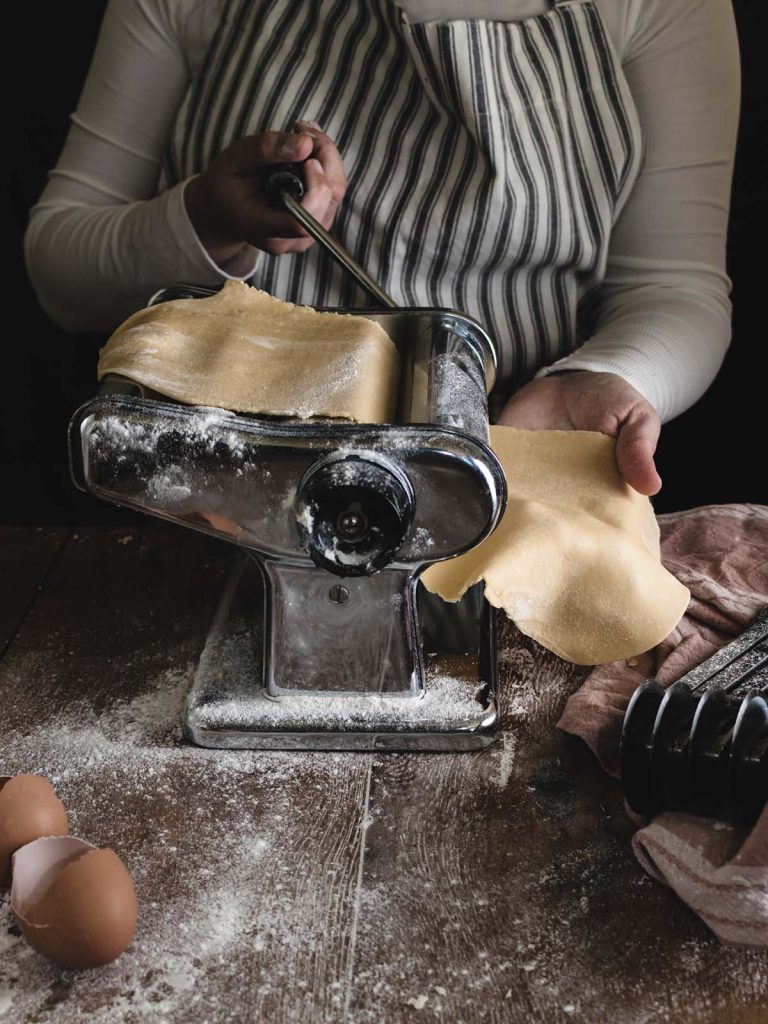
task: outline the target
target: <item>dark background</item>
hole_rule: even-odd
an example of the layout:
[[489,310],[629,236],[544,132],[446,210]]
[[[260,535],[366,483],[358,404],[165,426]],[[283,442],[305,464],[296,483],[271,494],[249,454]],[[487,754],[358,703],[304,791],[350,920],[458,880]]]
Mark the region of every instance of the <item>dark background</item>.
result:
[[[106,0],[80,0],[76,3],[32,5],[15,13],[7,38],[18,62],[17,93],[8,101],[16,116],[7,152],[10,237],[0,395],[0,479],[4,482],[0,523],[9,524],[124,523],[138,519],[132,512],[111,507],[74,490],[68,478],[65,425],[75,408],[94,393],[97,352],[105,339],[100,336],[71,336],[58,329],[38,307],[24,270],[21,245],[28,211],[43,190],[48,170],[56,163],[90,60]],[[742,103],[728,245],[728,272],[733,282],[734,339],[719,377],[697,405],[664,428],[656,460],[665,486],[653,503],[661,513],[711,503],[752,501],[768,504],[766,425],[768,421],[768,338],[762,314],[768,286],[765,278],[768,169],[765,153],[766,75],[760,2],[733,0],[742,56]]]

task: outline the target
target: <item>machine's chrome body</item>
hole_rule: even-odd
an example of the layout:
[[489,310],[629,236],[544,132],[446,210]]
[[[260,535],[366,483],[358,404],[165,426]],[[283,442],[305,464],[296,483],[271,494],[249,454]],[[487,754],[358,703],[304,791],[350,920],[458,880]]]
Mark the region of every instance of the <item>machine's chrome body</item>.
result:
[[[188,735],[198,744],[227,747],[355,749],[458,749],[482,746],[493,740],[496,723],[491,614],[477,598],[440,608],[426,595],[417,596],[419,574],[430,562],[457,555],[478,543],[494,529],[503,510],[505,486],[502,470],[487,444],[488,421],[486,391],[494,373],[493,347],[484,331],[470,319],[451,312],[424,310],[355,312],[379,321],[400,350],[403,364],[397,424],[352,424],[330,420],[304,421],[247,416],[172,402],[124,378],[108,378],[99,394],[76,413],[70,428],[70,457],[75,484],[96,495],[229,540],[241,548],[201,661],[185,715]],[[358,497],[341,516],[335,508],[321,533],[327,494]],[[356,540],[354,530],[381,518],[373,555]],[[159,292],[154,301],[206,293],[204,289],[175,289]],[[327,540],[338,526],[351,532]],[[311,487],[319,479],[325,490]]]
[[[430,641],[423,665],[423,687],[418,693],[377,690],[378,679],[373,676],[363,690],[360,670],[381,671],[392,650],[373,646],[383,640],[366,605],[351,599],[344,643],[337,664],[328,666],[330,682],[336,671],[345,669],[360,689],[353,691],[282,689],[263,684],[270,664],[270,652],[265,649],[265,632],[269,621],[263,610],[270,590],[263,588],[259,561],[243,551],[233,561],[223,596],[206,643],[185,708],[184,722],[187,735],[198,745],[225,748],[361,750],[471,750],[488,745],[497,737],[498,713],[495,695],[494,622],[491,607],[483,602],[482,620],[471,620],[477,632],[474,650],[466,654],[434,650],[440,640]],[[312,643],[312,634],[307,628],[300,642]],[[327,593],[321,593],[318,601],[328,603]]]

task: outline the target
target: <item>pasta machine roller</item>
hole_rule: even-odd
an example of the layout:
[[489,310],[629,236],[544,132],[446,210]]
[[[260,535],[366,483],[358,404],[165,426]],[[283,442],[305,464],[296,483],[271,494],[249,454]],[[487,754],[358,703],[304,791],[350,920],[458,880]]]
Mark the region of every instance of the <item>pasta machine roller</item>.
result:
[[635,691],[625,715],[621,747],[621,776],[627,802],[636,812],[650,817],[665,810],[685,811],[748,825],[755,823],[768,801],[768,608],[763,609],[745,633],[722,648],[666,690],[654,680],[648,680]]

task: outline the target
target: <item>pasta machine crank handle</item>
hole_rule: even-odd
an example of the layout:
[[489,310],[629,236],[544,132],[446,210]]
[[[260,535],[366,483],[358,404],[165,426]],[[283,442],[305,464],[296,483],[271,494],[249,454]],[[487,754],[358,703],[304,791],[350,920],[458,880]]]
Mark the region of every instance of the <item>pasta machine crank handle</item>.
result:
[[279,165],[269,176],[265,184],[265,190],[272,204],[277,208],[283,208],[317,241],[342,269],[351,274],[360,286],[383,308],[396,309],[397,304],[307,210],[302,207],[300,200],[304,193],[304,184],[298,171],[299,165]]

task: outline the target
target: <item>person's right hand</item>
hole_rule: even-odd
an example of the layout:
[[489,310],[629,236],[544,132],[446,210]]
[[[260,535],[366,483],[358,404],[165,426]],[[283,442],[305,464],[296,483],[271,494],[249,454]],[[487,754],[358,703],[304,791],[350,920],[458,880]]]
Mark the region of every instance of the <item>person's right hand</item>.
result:
[[345,194],[347,182],[340,154],[332,140],[312,122],[296,122],[295,132],[263,132],[241,138],[222,151],[204,172],[189,181],[183,194],[189,217],[202,244],[216,263],[224,263],[248,244],[274,255],[305,251],[314,241],[290,215],[272,207],[264,191],[264,183],[274,165],[301,162],[305,187],[301,205],[327,229],[331,226],[337,206]]

